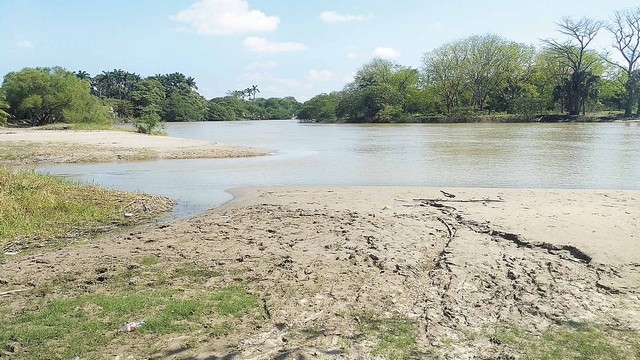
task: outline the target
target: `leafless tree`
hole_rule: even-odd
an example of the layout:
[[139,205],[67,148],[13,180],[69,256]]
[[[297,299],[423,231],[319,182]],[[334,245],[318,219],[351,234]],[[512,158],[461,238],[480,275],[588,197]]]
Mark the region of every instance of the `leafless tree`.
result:
[[549,50],[553,53],[560,59],[566,62],[572,72],[570,82],[567,88],[567,108],[570,115],[578,115],[583,105],[588,92],[585,88],[586,81],[589,76],[588,72],[594,64],[598,62],[599,58],[591,56],[586,56],[588,51],[588,47],[603,26],[602,22],[587,18],[582,18],[576,21],[568,17],[564,17],[556,24],[560,33],[569,37],[569,39],[562,42],[552,39],[543,40]]
[[[617,66],[622,70],[627,77],[625,86],[626,92],[625,117],[631,116],[634,98],[634,94],[638,91],[638,79],[635,73],[640,57],[640,7],[616,11],[612,19],[606,26],[607,30],[613,35],[615,41],[612,45],[620,54],[626,63],[622,65],[610,60],[608,62]],[[640,114],[640,107],[637,112]]]

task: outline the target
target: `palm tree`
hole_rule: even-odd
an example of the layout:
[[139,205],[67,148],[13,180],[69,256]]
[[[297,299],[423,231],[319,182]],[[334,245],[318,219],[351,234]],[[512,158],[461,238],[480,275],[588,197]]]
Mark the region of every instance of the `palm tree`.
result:
[[253,100],[255,100],[257,92],[258,93],[260,93],[260,90],[259,90],[257,85],[252,85],[251,90],[251,92],[253,96]]
[[186,84],[190,89],[197,90],[198,88],[196,84],[195,79],[192,77],[187,77],[186,80]]
[[76,76],[76,77],[82,80],[90,80],[91,78],[89,73],[85,71],[81,70],[72,73]]

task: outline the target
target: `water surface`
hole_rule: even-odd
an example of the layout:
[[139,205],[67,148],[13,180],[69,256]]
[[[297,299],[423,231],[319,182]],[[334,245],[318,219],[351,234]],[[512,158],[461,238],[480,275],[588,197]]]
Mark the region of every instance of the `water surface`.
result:
[[58,165],[40,167],[42,171],[122,190],[144,192],[168,196],[179,201],[178,214],[187,215],[220,205],[233,197],[226,190],[236,187],[261,186],[364,186],[368,185],[391,186],[468,187],[555,188],[640,189],[640,123],[480,124],[334,125],[302,124],[292,121],[249,121],[234,122],[170,123],[166,130],[172,136],[265,148],[272,151],[271,155],[257,158],[190,160],[165,160],[144,162],[85,165]]

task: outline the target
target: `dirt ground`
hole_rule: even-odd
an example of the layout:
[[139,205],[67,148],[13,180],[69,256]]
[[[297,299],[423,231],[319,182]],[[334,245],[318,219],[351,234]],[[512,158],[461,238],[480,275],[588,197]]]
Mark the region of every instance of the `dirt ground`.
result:
[[176,138],[165,136],[154,136],[122,131],[95,131],[49,130],[0,128],[0,165],[13,165],[63,163],[85,163],[166,159],[224,158],[231,157],[242,157],[266,155],[268,151],[238,146],[227,145],[206,141]]
[[[145,227],[41,254],[0,258],[0,291],[26,289],[0,298],[0,303],[18,313],[26,310],[34,297],[57,298],[79,293],[108,293],[111,281],[120,278],[122,272],[152,254],[159,262],[156,272],[128,277],[128,286],[155,286],[163,274],[163,285],[188,292],[211,291],[240,282],[261,300],[265,319],[247,321],[225,336],[210,337],[195,330],[188,336],[173,335],[146,339],[146,346],[159,348],[150,358],[233,359],[367,359],[385,357],[385,353],[368,330],[374,316],[376,324],[391,320],[412,325],[415,342],[402,353],[387,353],[389,358],[428,358],[455,359],[491,358],[514,359],[523,357],[523,350],[495,335],[499,329],[518,329],[523,337],[541,336],[550,326],[572,328],[583,323],[633,333],[640,331],[640,254],[637,250],[640,222],[639,191],[443,189],[387,188],[279,188],[236,190],[237,199],[221,208],[188,219]],[[147,358],[140,342],[110,343],[88,358]],[[209,271],[207,278],[196,286],[170,275],[185,264]],[[39,288],[63,278],[67,285],[65,291],[49,288],[44,294]]]

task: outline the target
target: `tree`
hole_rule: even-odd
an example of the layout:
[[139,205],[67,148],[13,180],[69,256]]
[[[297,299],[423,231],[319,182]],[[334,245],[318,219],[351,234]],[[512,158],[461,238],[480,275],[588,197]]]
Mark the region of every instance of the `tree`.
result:
[[18,72],[12,72],[7,74],[4,79],[3,86],[6,95],[6,99],[10,106],[10,114],[17,119],[26,120],[33,125],[43,125],[58,122],[98,122],[103,123],[109,121],[106,111],[99,103],[97,99],[90,94],[89,83],[79,79],[70,72],[60,67],[53,68],[26,68]]
[[260,90],[259,90],[257,85],[252,85],[252,87],[250,89],[250,93],[252,94],[253,98],[254,101],[257,93],[260,93]]
[[211,99],[208,103],[207,112],[205,116],[205,120],[210,121],[231,121],[236,120],[236,114],[233,109],[222,104],[215,99]]
[[600,22],[585,18],[575,21],[565,16],[557,25],[560,33],[570,38],[562,43],[552,39],[544,40],[548,50],[555,54],[558,61],[562,61],[566,63],[572,72],[564,88],[567,108],[570,115],[578,115],[584,108],[585,99],[589,96],[589,91],[584,87],[591,83],[590,79],[591,75],[590,71],[593,65],[598,62],[598,57],[586,57],[589,52],[587,48],[596,36],[602,26]]
[[177,93],[170,94],[166,99],[164,103],[163,112],[161,116],[165,121],[202,121],[205,117],[207,109],[207,103],[200,95],[190,90],[187,94]]
[[[626,95],[624,111],[625,109],[624,117],[631,117],[634,98],[634,93],[638,85],[636,76],[632,76],[633,72],[637,69],[638,59],[640,59],[640,7],[624,10],[615,12],[613,19],[606,26],[607,30],[613,35],[615,40],[613,46],[620,54],[626,63],[622,65],[615,62],[608,60],[611,63],[619,67],[624,73],[627,79],[625,85]],[[640,114],[640,108],[637,113]]]
[[165,98],[166,98],[164,86],[157,80],[153,78],[147,78],[137,83],[131,93],[131,98],[134,108],[134,115],[140,117],[144,113],[148,113],[152,112],[159,115],[162,111]]
[[315,119],[319,121],[333,121],[337,120],[337,109],[340,95],[335,92],[328,94],[322,94],[315,96],[304,103],[297,115],[298,118],[303,119]]
[[451,114],[453,110],[459,106],[467,79],[465,75],[465,65],[468,55],[467,44],[462,41],[455,41],[457,42],[448,43],[430,52],[423,54],[422,78],[425,86],[430,86],[441,98],[445,105],[447,114]]
[[410,90],[416,87],[419,78],[417,70],[397,64],[385,59],[375,58],[361,67],[354,77],[354,81],[345,87],[336,111],[338,116],[352,122],[385,122],[397,120],[404,115],[404,110]]
[[9,113],[5,110],[9,110],[9,105],[6,100],[4,94],[0,88],[0,126],[6,125],[9,117]]

